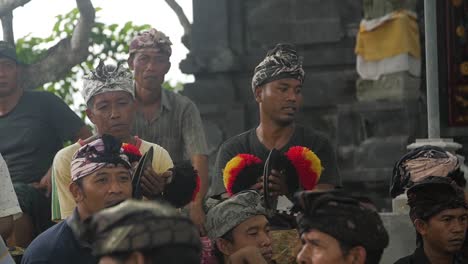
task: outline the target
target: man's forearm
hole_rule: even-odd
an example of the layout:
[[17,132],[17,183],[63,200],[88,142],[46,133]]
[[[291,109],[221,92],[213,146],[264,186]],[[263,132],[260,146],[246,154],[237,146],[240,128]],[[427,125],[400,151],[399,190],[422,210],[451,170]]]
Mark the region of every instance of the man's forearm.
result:
[[93,135],[92,133],[86,125],[79,130],[75,136],[74,140],[76,141],[80,139],[86,139],[92,136]]
[[194,167],[197,171],[200,178],[200,188],[199,192],[196,197],[194,202],[198,204],[202,204],[208,189],[208,157],[205,155],[201,155],[197,154],[192,156],[192,163]]
[[13,229],[14,224],[13,221],[13,216],[9,215],[11,216],[1,217],[0,220],[0,235],[6,240],[10,235]]

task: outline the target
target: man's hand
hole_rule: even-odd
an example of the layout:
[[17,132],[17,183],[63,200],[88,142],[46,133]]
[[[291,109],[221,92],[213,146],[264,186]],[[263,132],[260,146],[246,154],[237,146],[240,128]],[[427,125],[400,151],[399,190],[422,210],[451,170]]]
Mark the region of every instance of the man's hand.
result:
[[153,169],[152,167],[146,167],[142,177],[140,181],[141,186],[143,195],[148,198],[153,198],[156,196],[160,195],[164,190],[167,181],[171,176],[172,178],[172,173],[171,171],[167,171],[161,174],[156,173]]
[[206,216],[201,203],[196,202],[192,202],[191,204],[190,211],[190,217],[191,219],[197,227],[200,233],[200,236],[204,236],[206,235],[206,231],[204,227]]
[[43,190],[45,193],[46,197],[50,197],[51,192],[52,188],[51,177],[51,170],[49,169],[47,173],[44,175],[39,183],[35,182],[30,185],[34,187],[34,188]]
[[260,249],[256,247],[250,246],[241,249],[236,252],[229,257],[229,261],[230,260],[232,264],[267,264],[267,262],[262,255]]
[[[275,198],[281,195],[287,195],[288,193],[288,189],[283,175],[279,172],[275,170],[271,170],[271,172],[269,176],[269,182],[270,196]],[[263,195],[264,190],[263,189],[263,176],[262,176],[258,178],[258,182],[250,187],[253,189],[260,191]]]
[[269,181],[270,196],[275,197],[277,197],[283,195],[287,195],[288,191],[284,175],[277,171],[273,169],[270,174],[268,179]]

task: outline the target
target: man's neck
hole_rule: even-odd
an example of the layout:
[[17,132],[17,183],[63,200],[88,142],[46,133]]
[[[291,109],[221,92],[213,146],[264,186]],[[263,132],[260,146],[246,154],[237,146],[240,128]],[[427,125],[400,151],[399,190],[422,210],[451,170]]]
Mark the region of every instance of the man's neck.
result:
[[433,249],[429,244],[430,243],[424,243],[424,252],[430,263],[445,264],[452,264],[453,262],[454,254],[450,254],[445,252],[440,252],[436,250]]
[[0,116],[3,116],[7,114],[12,111],[12,110],[18,103],[20,99],[23,94],[23,89],[22,89],[18,87],[16,91],[10,95],[4,97],[0,97]]
[[143,107],[151,105],[159,104],[161,103],[162,93],[162,87],[159,87],[159,89],[157,89],[149,87],[144,87],[137,84],[135,84],[136,97],[140,105],[144,106]]
[[286,145],[289,141],[294,132],[295,128],[294,122],[289,125],[285,126],[281,126],[273,122],[266,122],[262,121],[256,129],[256,133],[259,140],[266,148],[271,150],[272,148],[280,149]]
[[120,139],[123,143],[128,143],[134,145],[136,145],[136,141],[134,136],[128,135],[130,136]]
[[93,215],[90,213],[81,206],[79,205],[77,205],[77,210],[80,223],[81,222],[82,222],[91,216]]
[[[134,145],[136,145],[136,141],[135,137],[130,134],[127,135],[129,136],[121,137],[117,137],[117,139],[121,141],[123,143],[128,143]],[[90,142],[91,142],[97,138],[98,137],[94,135],[89,138],[83,141],[86,143],[86,144]],[[98,135],[102,135],[102,133],[98,132]]]
[[149,122],[154,120],[159,115],[159,111],[162,101],[161,103],[162,94],[161,89],[149,89],[136,86],[137,107],[137,111],[143,115],[144,119]]

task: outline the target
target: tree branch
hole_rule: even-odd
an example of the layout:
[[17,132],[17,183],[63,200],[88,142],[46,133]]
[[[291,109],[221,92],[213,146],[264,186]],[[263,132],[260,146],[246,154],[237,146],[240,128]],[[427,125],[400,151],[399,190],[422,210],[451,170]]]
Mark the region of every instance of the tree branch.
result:
[[9,13],[5,15],[0,17],[1,23],[2,21],[3,35],[3,40],[15,46],[15,41],[13,29],[13,15],[11,10]]
[[61,79],[76,65],[86,60],[89,53],[88,49],[89,45],[89,37],[95,21],[95,10],[92,4],[91,0],[76,0],[77,6],[80,13],[80,17],[71,37],[63,39],[58,43],[47,51],[47,55],[39,61],[30,65],[25,65],[23,68],[22,81],[23,88],[28,89],[34,89],[46,83]]
[[178,18],[180,23],[182,26],[184,30],[184,35],[182,38],[182,43],[190,50],[191,45],[190,42],[191,36],[192,26],[184,12],[180,5],[178,4],[176,0],[165,0],[165,1],[171,8],[174,11]]
[[0,17],[2,17],[10,13],[15,9],[20,6],[22,6],[31,1],[32,0],[0,0]]

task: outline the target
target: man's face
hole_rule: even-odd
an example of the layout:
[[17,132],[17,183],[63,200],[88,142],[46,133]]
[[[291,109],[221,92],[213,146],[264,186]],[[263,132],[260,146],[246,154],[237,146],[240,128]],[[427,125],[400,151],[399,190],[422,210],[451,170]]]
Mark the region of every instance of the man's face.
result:
[[422,221],[416,224],[418,231],[423,238],[424,243],[428,243],[434,251],[435,250],[441,253],[447,253],[452,254],[460,250],[464,242],[467,226],[467,218],[468,220],[467,210],[463,208],[459,208],[455,209],[447,209],[432,217],[427,221],[415,220],[417,221]]
[[134,79],[136,83],[137,87],[150,90],[159,89],[164,81],[165,74],[169,71],[171,65],[169,59],[169,57],[165,54],[160,53],[157,49],[148,48],[139,50],[129,59],[129,66],[133,71]]
[[338,240],[327,234],[316,230],[312,230],[302,234],[301,238],[303,245],[297,257],[297,263],[304,264],[344,264],[351,263],[349,257],[345,256],[342,251]]
[[131,198],[132,194],[132,184],[130,171],[122,165],[115,166],[110,164],[109,167],[105,167],[88,176],[82,178],[82,188],[78,188],[76,193],[74,193],[74,197],[77,202],[77,205],[91,215],[101,210],[115,205],[127,199]]
[[270,82],[260,87],[256,87],[255,94],[256,100],[259,104],[260,110],[267,118],[282,126],[290,125],[295,119],[297,113],[302,103],[302,92],[301,94],[302,85],[299,80],[291,78],[287,78]]
[[133,252],[127,259],[123,260],[122,259],[107,255],[100,258],[99,264],[146,264],[145,259],[142,253],[138,252]]
[[8,58],[2,57],[0,57],[0,97],[4,97],[9,96],[15,92],[17,88],[17,65],[15,61]]
[[96,126],[100,134],[109,134],[121,140],[130,136],[130,132],[135,113],[135,104],[133,98],[129,93],[122,91],[114,91],[112,92],[106,92],[96,95],[91,98],[92,107],[87,109],[87,114],[90,119]]
[[[122,264],[122,261],[119,260],[114,258],[111,256],[104,256],[100,258],[99,264]],[[125,263],[124,261],[123,263]]]
[[246,220],[234,228],[232,232],[233,242],[229,243],[230,253],[232,254],[241,249],[248,246],[253,246],[259,248],[262,254],[266,261],[270,263],[272,260],[272,251],[270,231],[270,226],[266,217],[262,215],[257,215]]

